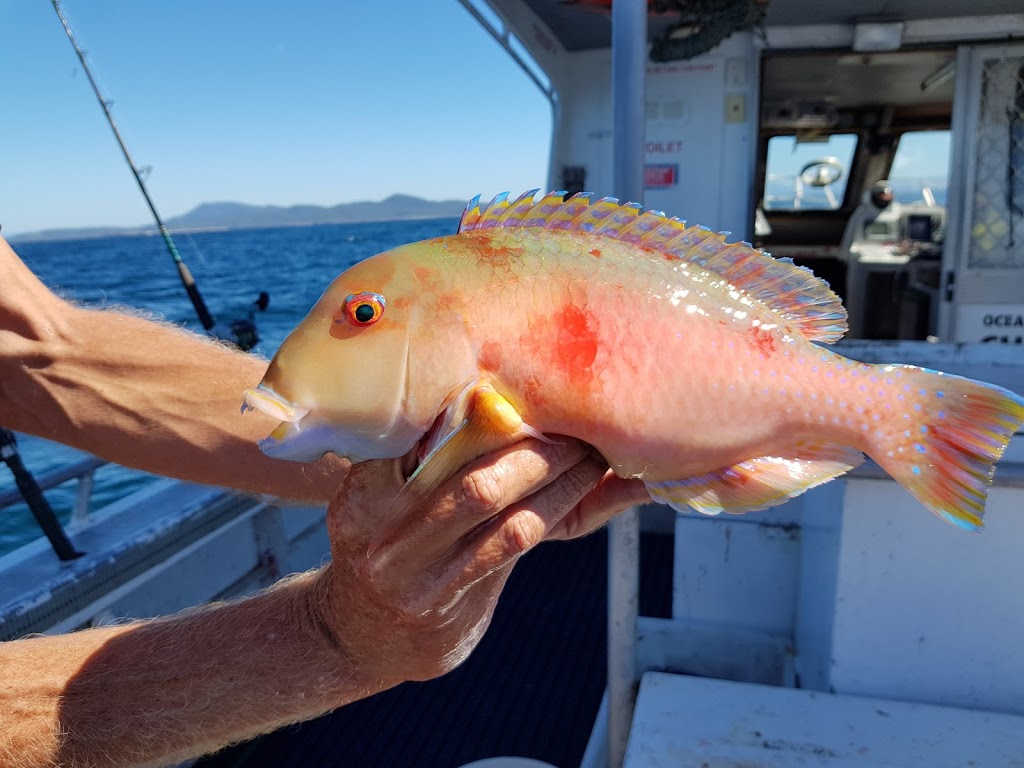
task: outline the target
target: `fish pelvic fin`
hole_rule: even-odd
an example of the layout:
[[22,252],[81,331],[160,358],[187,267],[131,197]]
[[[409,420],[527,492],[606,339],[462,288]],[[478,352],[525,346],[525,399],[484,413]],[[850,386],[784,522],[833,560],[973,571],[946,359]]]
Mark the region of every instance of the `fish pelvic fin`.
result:
[[890,421],[894,428],[883,434],[876,434],[866,451],[878,464],[933,513],[956,526],[973,531],[981,530],[988,490],[995,468],[1013,434],[1024,424],[1024,398],[1001,387],[913,366],[875,366],[884,373],[899,376],[898,396],[902,411]]
[[833,443],[808,441],[796,444],[782,456],[756,458],[701,476],[675,481],[645,484],[652,498],[679,511],[686,511],[688,507],[708,515],[724,513],[738,514],[776,506],[816,486],[827,482],[861,464],[865,458],[861,452],[851,447]]
[[487,383],[465,389],[462,398],[451,406],[456,412],[458,421],[446,422],[448,430],[425,457],[385,513],[368,550],[371,554],[392,537],[410,513],[466,465],[485,454],[496,450],[528,437],[534,437],[549,442],[553,442],[524,422],[514,407]]
[[620,204],[616,198],[593,199],[589,193],[577,194],[566,200],[564,191],[553,191],[536,200],[537,190],[530,190],[510,205],[507,192],[500,194],[481,209],[478,196],[467,205],[459,225],[458,233],[495,228],[534,227],[555,230],[570,230],[617,240],[698,266],[724,279],[729,285],[777,313],[809,340],[830,343],[842,338],[847,329],[847,313],[841,301],[824,280],[787,259],[776,259],[744,242],[727,243],[728,232],[717,233],[656,211],[645,211],[636,203]]

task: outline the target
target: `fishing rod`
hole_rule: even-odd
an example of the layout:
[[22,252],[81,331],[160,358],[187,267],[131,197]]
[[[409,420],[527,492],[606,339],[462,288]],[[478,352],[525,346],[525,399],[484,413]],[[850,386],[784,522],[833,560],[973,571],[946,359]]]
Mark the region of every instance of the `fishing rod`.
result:
[[[226,328],[219,326],[207,307],[194,278],[177,249],[169,231],[159,214],[144,182],[143,175],[137,167],[117,126],[111,110],[113,102],[104,98],[86,60],[85,52],[80,48],[69,23],[62,11],[59,0],[51,0],[54,9],[78,58],[127,163],[157,225],[166,247],[176,266],[182,283],[205,330],[225,340],[232,342],[244,351],[253,347],[260,340],[252,316],[234,321]],[[269,298],[262,292],[259,298],[253,305],[262,312]]]

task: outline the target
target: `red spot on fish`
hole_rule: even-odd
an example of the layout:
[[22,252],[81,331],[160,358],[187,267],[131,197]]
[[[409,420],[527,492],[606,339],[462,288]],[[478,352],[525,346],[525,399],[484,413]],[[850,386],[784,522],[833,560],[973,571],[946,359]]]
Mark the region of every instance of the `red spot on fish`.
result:
[[557,332],[554,356],[556,364],[573,377],[588,373],[597,355],[597,334],[592,314],[574,304],[568,304],[553,316]]
[[770,332],[765,330],[759,326],[754,326],[749,331],[750,340],[752,345],[762,353],[766,358],[776,351],[776,344],[774,335]]
[[502,348],[499,342],[489,341],[484,344],[481,350],[479,358],[479,364],[484,371],[495,373],[500,371],[502,363]]
[[602,254],[600,249],[596,248],[592,248],[587,252],[591,255],[596,258],[601,258]]

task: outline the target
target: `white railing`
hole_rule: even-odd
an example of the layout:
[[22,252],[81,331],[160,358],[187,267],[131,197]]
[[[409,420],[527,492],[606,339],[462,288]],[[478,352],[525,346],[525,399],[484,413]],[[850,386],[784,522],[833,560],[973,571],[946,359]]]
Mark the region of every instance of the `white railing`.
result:
[[[68,528],[73,530],[82,526],[88,519],[91,503],[91,496],[94,485],[94,471],[108,462],[98,457],[89,456],[77,461],[40,474],[35,479],[38,486],[44,492],[72,480],[78,480],[76,498]],[[0,490],[0,510],[23,501],[20,491],[16,488]]]

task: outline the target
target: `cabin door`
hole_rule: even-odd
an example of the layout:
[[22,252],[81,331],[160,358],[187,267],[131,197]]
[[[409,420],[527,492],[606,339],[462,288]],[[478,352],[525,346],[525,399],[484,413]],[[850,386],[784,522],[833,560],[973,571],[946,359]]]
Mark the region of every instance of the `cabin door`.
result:
[[946,340],[1024,345],[1024,44],[993,46],[963,46],[958,50],[954,91],[948,231],[945,240],[940,330]]

